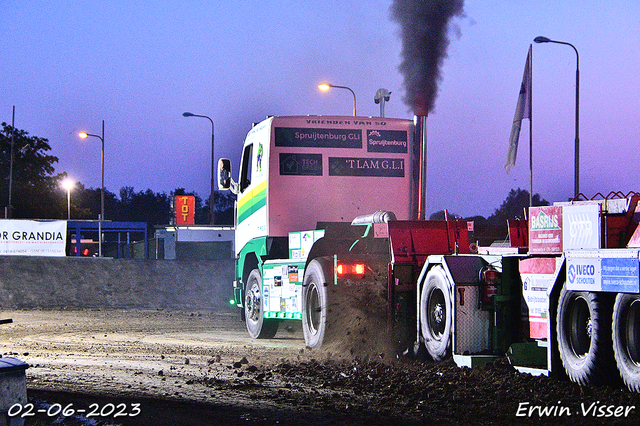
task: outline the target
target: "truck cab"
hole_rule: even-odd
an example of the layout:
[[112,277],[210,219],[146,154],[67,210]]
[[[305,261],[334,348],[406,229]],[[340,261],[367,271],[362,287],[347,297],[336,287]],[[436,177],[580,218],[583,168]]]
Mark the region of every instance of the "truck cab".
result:
[[397,219],[409,220],[417,217],[418,171],[418,155],[414,150],[414,125],[412,120],[374,117],[306,116],[270,117],[254,125],[245,138],[237,182],[231,179],[230,160],[222,159],[219,163],[219,189],[231,189],[237,195],[235,225],[236,269],[234,285],[234,302],[242,311],[251,337],[273,337],[280,319],[302,319],[302,286],[307,266],[313,260],[309,255],[318,241],[324,237],[324,230],[317,227],[319,223],[349,223],[356,217],[382,210],[393,212]]

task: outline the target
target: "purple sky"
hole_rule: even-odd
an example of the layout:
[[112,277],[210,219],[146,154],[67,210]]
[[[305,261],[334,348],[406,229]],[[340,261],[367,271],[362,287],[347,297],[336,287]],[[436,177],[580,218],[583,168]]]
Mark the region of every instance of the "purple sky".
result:
[[[56,169],[91,187],[100,186],[100,140],[77,138],[77,132],[100,133],[101,120],[105,120],[105,178],[107,189],[117,193],[122,186],[168,192],[178,187],[196,191],[205,199],[210,191],[210,124],[206,119],[181,117],[184,111],[210,116],[215,121],[216,157],[230,157],[237,172],[241,142],[252,124],[269,115],[351,115],[352,97],[347,90],[318,91],[317,84],[323,81],[351,87],[357,95],[358,115],[377,116],[380,110],[373,100],[376,90],[384,87],[393,93],[385,108],[387,117],[411,118],[413,114],[403,102],[403,78],[399,71],[401,47],[398,24],[390,19],[391,0],[232,2],[192,1],[3,1],[0,46],[3,58],[0,89],[0,121],[11,122],[12,105],[16,107],[16,127],[49,139],[53,154],[60,159]],[[574,44],[580,52],[581,192],[590,196],[599,192],[640,190],[640,175],[637,171],[640,112],[640,2],[629,0],[613,2],[583,1],[465,0],[465,17],[453,19],[452,36],[435,106],[428,123],[428,213],[445,208],[460,215],[491,215],[513,188],[529,189],[528,121],[524,122],[517,164],[508,176],[504,169],[508,141],[529,43],[539,35]],[[533,44],[533,88],[534,190],[550,201],[567,200],[573,193],[573,160],[576,56],[572,48],[556,44]]]

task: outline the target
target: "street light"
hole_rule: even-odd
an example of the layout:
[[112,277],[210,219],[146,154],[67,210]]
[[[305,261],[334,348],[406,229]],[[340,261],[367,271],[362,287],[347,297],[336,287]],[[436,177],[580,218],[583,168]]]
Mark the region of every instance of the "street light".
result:
[[390,93],[387,89],[381,88],[379,89],[378,89],[374,97],[374,101],[376,104],[380,104],[380,117],[384,117],[385,115],[384,110],[385,102],[389,101],[391,92]]
[[579,193],[579,82],[580,78],[579,65],[579,55],[575,46],[570,43],[561,41],[552,40],[543,36],[538,36],[533,41],[537,43],[556,43],[571,46],[574,50],[576,54],[576,84],[575,107],[575,150],[574,167],[575,171],[574,182],[574,198],[578,198]]
[[205,118],[209,120],[211,124],[211,166],[210,199],[210,224],[214,226],[214,183],[215,179],[214,162],[214,124],[213,120],[209,117],[204,115],[200,115],[194,114],[190,112],[184,112],[182,115],[185,117],[196,117]]
[[68,220],[71,220],[70,211],[70,205],[71,207],[70,198],[71,191],[75,185],[75,182],[71,179],[67,178],[61,182],[63,188],[67,191],[67,200]]
[[85,132],[80,132],[79,135],[80,138],[84,139],[88,137],[95,137],[100,139],[102,144],[101,155],[101,213],[99,219],[99,256],[102,257],[102,230],[101,228],[102,222],[105,218],[104,211],[104,196],[105,192],[104,177],[104,120],[102,120],[102,131],[101,135],[90,134]]
[[351,88],[344,86],[335,85],[328,83],[322,83],[318,85],[318,88],[323,91],[327,91],[331,88],[337,88],[349,90],[352,93],[353,97],[353,115],[355,118],[356,114],[356,96],[354,92]]

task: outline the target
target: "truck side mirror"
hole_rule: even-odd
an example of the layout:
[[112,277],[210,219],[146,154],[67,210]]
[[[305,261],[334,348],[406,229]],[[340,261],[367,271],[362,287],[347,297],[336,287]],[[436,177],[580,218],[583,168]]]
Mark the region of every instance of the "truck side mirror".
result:
[[219,159],[218,166],[218,190],[226,190],[230,189],[232,184],[231,171],[231,163],[229,159],[223,158]]

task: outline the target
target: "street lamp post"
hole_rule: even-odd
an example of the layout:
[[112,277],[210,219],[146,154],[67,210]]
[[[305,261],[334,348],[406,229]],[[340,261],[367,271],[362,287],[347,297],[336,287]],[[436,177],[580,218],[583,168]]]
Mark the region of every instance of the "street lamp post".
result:
[[99,219],[99,256],[102,257],[102,233],[101,226],[102,222],[105,218],[104,212],[105,206],[105,201],[104,194],[105,196],[104,173],[104,120],[102,120],[102,131],[101,135],[90,134],[85,132],[80,132],[79,135],[80,138],[84,139],[88,137],[95,137],[100,139],[102,144],[101,155],[101,213]]
[[318,85],[318,88],[323,91],[327,91],[331,88],[337,88],[349,90],[352,93],[353,97],[353,115],[355,118],[356,114],[356,97],[355,93],[351,88],[344,86],[335,85],[328,83],[323,83]]
[[67,210],[68,214],[67,216],[67,220],[71,220],[70,209],[71,204],[70,201],[71,191],[76,183],[72,180],[67,178],[67,179],[63,180],[62,183],[63,188],[66,189],[67,193]]
[[574,167],[575,172],[574,181],[574,198],[577,198],[580,193],[579,188],[579,88],[580,84],[579,59],[579,52],[573,44],[567,42],[552,40],[543,36],[538,36],[533,41],[537,43],[554,43],[567,45],[573,48],[576,54],[576,84],[575,107],[575,144]]
[[15,116],[15,106],[13,106],[12,119],[12,124],[10,148],[10,165],[9,174],[8,197],[8,204],[5,208],[5,219],[12,217],[12,186],[13,174],[14,152]]
[[215,222],[214,217],[215,217],[214,210],[214,199],[215,177],[215,172],[214,167],[215,163],[214,150],[214,124],[213,120],[209,117],[204,115],[200,115],[194,114],[190,112],[184,112],[182,115],[185,117],[196,117],[205,118],[209,120],[211,124],[211,166],[210,199],[210,224],[214,225]]

